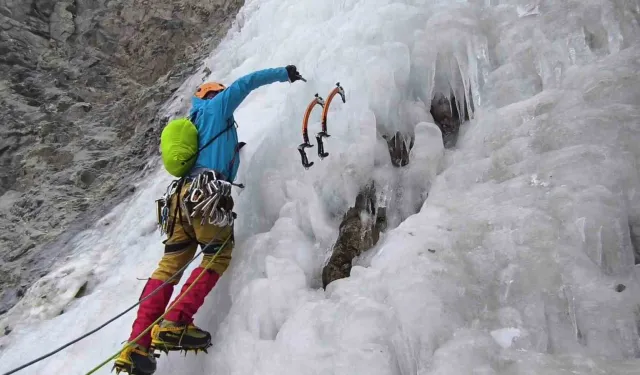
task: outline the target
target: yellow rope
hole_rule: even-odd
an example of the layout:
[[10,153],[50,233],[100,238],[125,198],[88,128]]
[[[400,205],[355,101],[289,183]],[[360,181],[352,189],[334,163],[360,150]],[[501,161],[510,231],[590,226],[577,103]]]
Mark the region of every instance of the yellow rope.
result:
[[[110,361],[116,358],[123,351],[135,343],[144,335],[156,324],[166,316],[171,310],[191,289],[199,280],[205,273],[203,270],[196,278],[192,284],[188,287],[186,291],[179,296],[162,315],[147,327],[143,332],[117,352],[94,368],[89,371],[86,375],[90,375],[93,374],[108,363]],[[213,257],[210,260],[204,268],[208,269],[209,267],[220,253],[225,247],[233,234],[230,234]]]

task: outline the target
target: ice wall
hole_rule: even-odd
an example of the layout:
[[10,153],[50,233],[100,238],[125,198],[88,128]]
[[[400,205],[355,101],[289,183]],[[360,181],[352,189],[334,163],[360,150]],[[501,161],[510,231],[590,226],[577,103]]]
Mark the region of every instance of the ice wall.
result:
[[[247,2],[229,36],[205,63],[213,78],[228,82],[258,68],[296,64],[309,83],[278,84],[256,90],[237,112],[241,139],[247,141],[239,178],[248,187],[237,196],[238,242],[231,267],[195,319],[199,325],[216,333],[214,348],[207,357],[161,356],[157,374],[191,373],[252,374],[639,374],[640,271],[634,258],[640,232],[639,160],[640,146],[640,4],[636,1],[423,1],[354,0],[320,2],[263,0]],[[5,321],[14,331],[2,339],[1,370],[10,368],[97,325],[137,299],[145,279],[162,255],[161,239],[153,230],[153,201],[163,190],[168,178],[160,171],[154,179],[144,182],[139,193],[78,239],[78,255],[50,278],[46,287],[36,285]],[[353,201],[360,186],[372,178],[383,188],[380,199],[397,219],[376,247],[357,260],[351,276],[320,289],[320,271],[337,233],[340,217]],[[338,81],[347,89],[347,102],[332,105],[326,149],[332,155],[305,172],[297,155],[302,114],[315,93],[326,95]],[[118,349],[128,333],[133,314],[129,314],[106,329],[25,373],[82,373]],[[444,151],[440,132],[428,111],[434,95],[454,93],[460,110],[469,111],[455,148]],[[383,134],[404,131],[416,136],[409,166],[400,169],[391,166]],[[186,82],[166,110],[169,115],[185,111],[191,91],[205,76],[199,73]],[[69,297],[63,307],[40,297],[73,290],[88,277],[90,286],[81,299]],[[319,128],[319,113],[314,114],[311,135]]]

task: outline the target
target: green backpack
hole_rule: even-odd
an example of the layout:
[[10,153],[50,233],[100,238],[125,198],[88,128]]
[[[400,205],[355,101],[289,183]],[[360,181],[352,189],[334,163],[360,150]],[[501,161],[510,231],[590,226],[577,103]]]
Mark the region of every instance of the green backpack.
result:
[[171,121],[166,125],[161,134],[161,143],[160,145],[162,158],[165,169],[172,175],[179,178],[187,174],[196,161],[198,152],[198,132],[196,127],[192,121],[188,118],[179,118]]
[[[165,169],[173,176],[180,178],[186,175],[191,169],[195,163],[199,152],[211,144],[224,133],[233,128],[235,121],[230,119],[227,127],[221,131],[199,149],[198,132],[197,128],[194,123],[197,112],[190,118],[184,117],[172,120],[166,125],[161,134],[161,141],[160,145],[162,158]],[[244,146],[245,142],[240,142],[236,151],[237,152]]]

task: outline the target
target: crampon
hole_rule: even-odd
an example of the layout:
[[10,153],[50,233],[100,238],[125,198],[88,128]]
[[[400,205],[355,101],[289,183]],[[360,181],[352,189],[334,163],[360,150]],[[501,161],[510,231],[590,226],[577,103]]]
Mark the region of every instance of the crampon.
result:
[[124,349],[116,360],[111,371],[115,371],[117,375],[118,375],[122,372],[132,375],[150,375],[155,372],[156,366],[155,358],[159,357],[159,355],[153,354],[152,350],[148,351],[142,349],[135,344]]
[[[142,372],[138,369],[134,368],[130,365],[114,364],[114,365],[111,371],[113,372],[115,369],[115,375],[119,375],[122,373],[132,375],[150,375],[154,373],[150,373]],[[157,358],[157,355],[153,355],[156,356]]]
[[152,345],[150,349],[155,357],[159,357],[161,353],[165,353],[166,356],[170,352],[177,352],[184,353],[185,357],[190,351],[196,354],[196,355],[200,352],[208,353],[207,349],[213,345],[210,342],[206,347],[202,348],[187,348],[179,346],[175,346],[169,347],[165,345],[156,347]]
[[152,330],[152,336],[151,351],[155,354],[157,352],[163,352],[166,354],[171,351],[177,351],[186,353],[193,352],[196,354],[201,351],[207,353],[207,348],[211,347],[211,337],[209,333],[191,324],[184,326],[165,321],[162,324],[154,326]]

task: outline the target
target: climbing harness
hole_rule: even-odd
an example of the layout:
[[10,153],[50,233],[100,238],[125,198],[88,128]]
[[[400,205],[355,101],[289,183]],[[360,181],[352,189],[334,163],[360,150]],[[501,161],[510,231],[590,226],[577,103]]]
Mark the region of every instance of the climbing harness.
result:
[[302,164],[305,169],[309,169],[315,162],[309,162],[304,148],[310,148],[314,146],[309,142],[308,129],[308,123],[311,113],[316,105],[323,107],[322,118],[321,122],[322,126],[321,131],[317,133],[315,137],[318,144],[318,155],[321,160],[330,155],[324,149],[324,144],[322,138],[326,138],[330,137],[327,130],[327,120],[329,108],[332,101],[336,95],[340,95],[343,103],[346,103],[346,98],[344,88],[337,82],[335,87],[330,93],[326,101],[316,93],[314,98],[307,107],[303,120],[302,134],[303,136],[303,143],[297,147],[302,159]]
[[185,177],[171,182],[163,196],[156,201],[158,225],[162,235],[167,234],[171,235],[172,229],[170,225],[169,215],[173,196],[180,193],[185,183],[192,183],[182,198],[179,194],[177,200],[179,205],[176,209],[176,221],[179,217],[178,210],[184,211],[190,226],[193,218],[201,214],[200,225],[207,223],[217,226],[231,226],[238,215],[226,207],[228,202],[231,198],[232,187],[237,185],[221,179],[214,171],[207,170],[193,177]]

